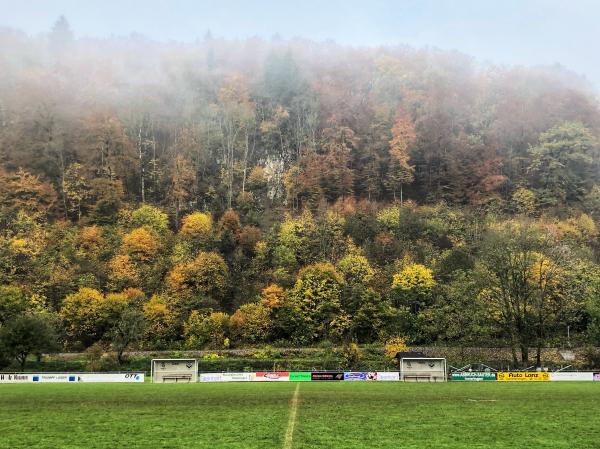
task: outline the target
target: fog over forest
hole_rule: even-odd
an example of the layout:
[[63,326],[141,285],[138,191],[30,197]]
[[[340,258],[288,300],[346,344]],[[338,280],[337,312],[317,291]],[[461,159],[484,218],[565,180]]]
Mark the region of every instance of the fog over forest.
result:
[[511,347],[513,361],[527,364],[532,347],[539,365],[543,346],[564,345],[568,327],[576,344],[596,346],[600,343],[600,277],[598,227],[600,216],[600,112],[596,90],[586,78],[562,66],[495,65],[456,51],[398,45],[364,46],[283,37],[230,39],[211,34],[190,42],[152,40],[138,35],[106,38],[75,36],[67,19],[61,16],[47,33],[29,33],[0,27],[0,297],[15,305],[0,310],[0,326],[26,310],[38,317],[50,317],[62,348],[82,350],[94,344],[114,344],[116,328],[140,326],[142,339],[130,343],[143,348],[218,348],[268,343],[304,346],[325,341],[371,343],[401,336],[411,343]]

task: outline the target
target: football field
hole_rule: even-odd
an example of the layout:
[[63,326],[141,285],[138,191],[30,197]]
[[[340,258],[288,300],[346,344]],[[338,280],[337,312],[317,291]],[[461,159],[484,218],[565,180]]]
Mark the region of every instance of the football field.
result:
[[302,382],[266,383],[176,384],[50,384],[0,385],[0,448],[104,448],[204,448],[208,449],[411,448],[561,448],[568,449],[600,447],[600,383],[561,382],[477,383],[412,384],[395,382]]

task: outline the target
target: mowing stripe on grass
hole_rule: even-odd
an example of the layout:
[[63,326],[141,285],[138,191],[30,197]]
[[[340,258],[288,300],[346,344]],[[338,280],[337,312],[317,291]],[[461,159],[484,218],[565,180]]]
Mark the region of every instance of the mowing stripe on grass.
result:
[[283,449],[291,449],[292,447],[293,435],[296,419],[299,391],[300,383],[298,383],[294,392],[292,399],[290,403],[290,410],[286,432],[283,447]]

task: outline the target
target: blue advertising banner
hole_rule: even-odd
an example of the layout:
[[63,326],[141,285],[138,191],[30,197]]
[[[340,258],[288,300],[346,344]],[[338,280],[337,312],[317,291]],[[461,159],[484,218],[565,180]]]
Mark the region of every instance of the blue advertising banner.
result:
[[347,381],[363,381],[367,380],[368,373],[366,372],[344,372],[344,380]]

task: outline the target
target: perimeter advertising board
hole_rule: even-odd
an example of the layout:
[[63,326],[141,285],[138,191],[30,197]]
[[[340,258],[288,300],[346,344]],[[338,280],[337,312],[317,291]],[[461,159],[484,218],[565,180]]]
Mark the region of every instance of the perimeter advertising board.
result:
[[550,374],[550,380],[553,381],[593,381],[593,372],[556,372]]
[[77,382],[77,374],[59,373],[51,373],[47,374],[32,374],[32,382],[53,383],[62,383]]
[[302,382],[311,381],[311,372],[290,372],[289,379],[291,381],[300,381]]
[[95,383],[127,383],[144,382],[144,373],[34,373],[32,374],[0,374],[0,383],[76,383],[80,382]]
[[84,373],[82,374],[77,374],[77,382],[100,383],[144,383],[144,373]]
[[472,371],[474,372],[455,372],[451,373],[451,381],[496,381],[496,374],[492,372],[478,372]]
[[398,372],[377,372],[377,381],[399,381],[400,379],[400,373]]
[[550,373],[546,372],[497,372],[497,380],[500,381],[550,381]]
[[31,382],[31,375],[29,374],[0,374],[0,383],[27,383]]
[[344,381],[363,381],[367,380],[367,372],[345,372],[344,375]]
[[600,381],[600,373],[593,373],[593,380],[596,381]]
[[311,381],[344,381],[344,372],[311,372]]
[[254,381],[290,381],[290,372],[256,372]]
[[373,381],[377,380],[378,376],[378,372],[344,372],[344,381]]
[[255,373],[201,373],[200,376],[200,382],[249,382],[255,380]]

